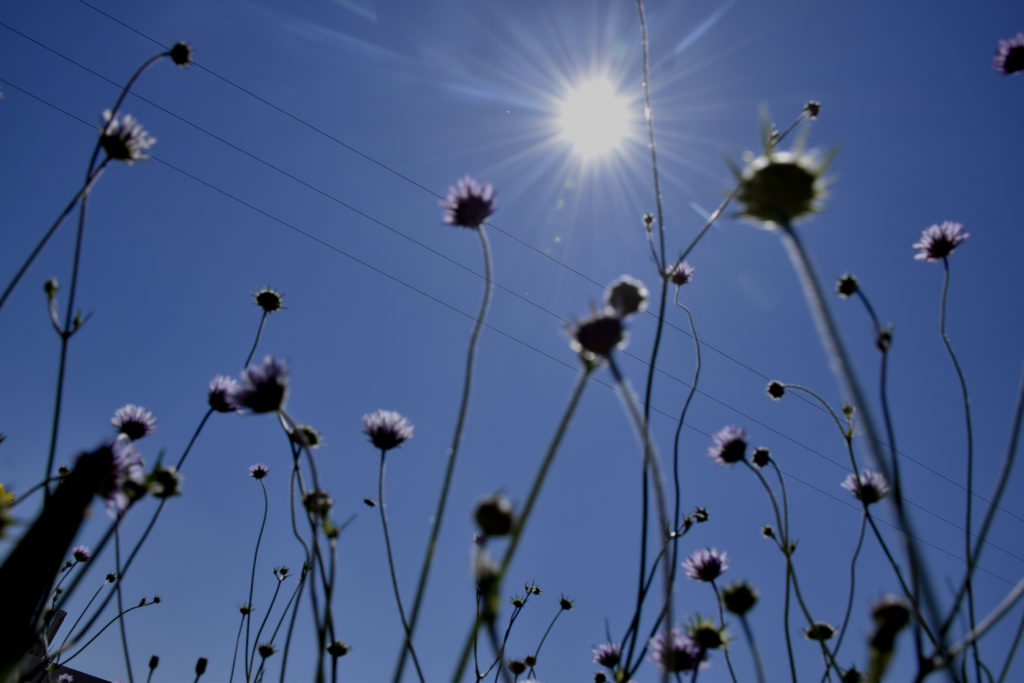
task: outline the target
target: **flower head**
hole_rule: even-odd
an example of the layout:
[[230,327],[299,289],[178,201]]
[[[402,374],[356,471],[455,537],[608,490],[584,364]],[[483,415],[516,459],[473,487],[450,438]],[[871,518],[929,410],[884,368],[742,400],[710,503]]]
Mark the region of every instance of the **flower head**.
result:
[[336,640],[326,646],[326,650],[334,659],[345,655],[350,651],[350,647],[341,640]]
[[705,582],[712,582],[729,568],[727,561],[727,552],[720,552],[714,548],[704,548],[696,551],[684,560],[682,564],[688,578]]
[[691,282],[693,279],[695,270],[687,261],[683,261],[673,265],[668,272],[668,277],[672,283],[680,287]]
[[780,400],[785,394],[785,385],[777,381],[773,380],[767,385],[766,391],[773,400]]
[[708,449],[708,454],[718,465],[728,465],[743,460],[747,445],[745,429],[733,426],[727,426],[712,436],[715,445]]
[[807,639],[823,642],[832,638],[836,632],[835,628],[826,622],[816,621],[804,630],[804,635]]
[[137,440],[153,432],[157,421],[151,412],[140,406],[132,404],[127,404],[117,410],[112,418],[111,422],[119,432],[132,441]]
[[859,478],[851,472],[840,486],[849,491],[859,500],[868,505],[879,501],[890,493],[890,487],[884,477],[879,473],[868,470],[861,470]]
[[283,294],[273,289],[269,285],[252,294],[256,304],[266,313],[273,313],[283,308]]
[[755,465],[762,468],[768,465],[771,460],[770,451],[766,448],[762,447],[757,447],[752,454],[752,460]]
[[923,231],[920,240],[912,246],[917,252],[914,260],[923,260],[933,262],[943,259],[952,253],[956,247],[965,242],[970,235],[962,231],[962,224],[950,221],[944,221],[941,225],[935,224]]
[[57,677],[57,683],[72,683],[74,679],[72,675],[66,672],[61,674]]
[[274,654],[276,650],[273,645],[266,643],[262,644],[259,644],[257,649],[259,654],[261,658],[267,658]]
[[746,582],[740,582],[729,585],[722,590],[722,599],[725,609],[730,612],[741,616],[745,614],[756,605],[759,596],[756,590]]
[[738,183],[737,199],[744,207],[741,215],[767,228],[790,225],[796,220],[820,210],[821,201],[825,195],[826,182],[822,177],[828,161],[821,161],[813,153],[793,152],[778,152],[770,149],[766,154],[756,157],[749,153],[746,158],[747,163],[743,171],[737,171]]
[[1008,75],[1024,70],[1024,33],[1019,33],[1015,36],[1008,39],[999,40],[999,47],[993,61],[993,68],[1003,74]]
[[181,41],[177,41],[167,53],[175,64],[180,67],[188,66],[192,62],[193,56],[193,51],[191,47],[188,43]]
[[514,518],[514,510],[512,504],[504,494],[498,493],[486,497],[477,503],[474,513],[474,518],[481,532],[487,537],[507,535],[512,529]]
[[210,382],[208,386],[208,403],[213,410],[223,413],[232,412],[241,412],[234,400],[234,396],[239,388],[238,382],[232,378],[224,375],[217,375]]
[[82,545],[78,545],[72,548],[72,554],[75,560],[82,563],[87,562],[92,558],[92,551],[86,546]]
[[313,449],[319,448],[324,443],[323,438],[315,428],[309,425],[303,424],[299,424],[289,434],[289,439],[300,447],[304,446]]
[[698,614],[687,624],[686,631],[687,635],[703,650],[716,649],[721,648],[728,643],[729,638],[723,627],[717,627],[712,620],[703,618]]
[[240,408],[246,408],[256,413],[276,412],[282,408],[286,398],[288,386],[288,374],[285,362],[267,354],[261,366],[251,365],[243,371],[241,384],[231,395],[233,402]]
[[114,118],[110,110],[105,110],[103,114],[104,125],[101,132],[100,144],[111,159],[123,161],[129,164],[149,158],[144,152],[155,144],[156,140],[129,114],[124,114],[120,119]]
[[440,202],[440,206],[444,208],[443,220],[445,224],[477,229],[495,212],[497,204],[495,191],[489,183],[480,184],[468,175],[457,181],[456,186],[450,186],[447,196]]
[[183,477],[174,466],[163,466],[158,464],[148,478],[148,487],[153,496],[159,499],[166,499],[180,495]]
[[693,671],[704,660],[705,654],[699,646],[689,636],[674,628],[668,636],[662,631],[651,638],[648,645],[651,660],[665,673]]
[[601,645],[593,650],[593,661],[610,669],[613,668],[620,662],[622,650],[622,644],[609,642]]
[[364,415],[362,419],[364,424],[364,434],[368,435],[374,446],[384,451],[392,449],[400,445],[406,440],[412,437],[414,432],[414,427],[405,417],[394,411],[378,410],[371,414]]
[[129,498],[124,489],[126,484],[130,482],[138,484],[144,480],[141,454],[131,441],[123,439],[118,439],[108,447],[110,451],[111,458],[109,468],[99,485],[97,494],[104,498],[113,510],[122,511],[128,506]]
[[605,294],[606,304],[614,310],[621,318],[642,311],[646,308],[649,296],[647,288],[638,280],[627,275],[623,275],[610,285]]
[[854,275],[848,273],[838,279],[836,291],[839,296],[844,298],[848,298],[859,292],[859,283],[857,279]]
[[626,335],[620,316],[610,309],[606,309],[599,312],[594,313],[576,324],[575,328],[571,332],[573,338],[571,344],[572,348],[576,351],[588,362],[593,362],[599,357],[608,357],[615,348],[624,346],[626,341]]

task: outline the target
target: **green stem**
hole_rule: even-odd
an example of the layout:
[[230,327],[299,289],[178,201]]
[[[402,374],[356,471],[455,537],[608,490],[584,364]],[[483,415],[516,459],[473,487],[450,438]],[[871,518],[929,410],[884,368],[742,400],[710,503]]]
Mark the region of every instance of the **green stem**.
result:
[[[714,581],[710,581],[715,594],[716,600],[718,606],[721,626],[724,630],[725,623],[723,603],[720,592]],[[732,664],[728,646],[724,642],[722,648],[728,670],[732,679],[733,683],[737,683],[737,679]]]
[[758,683],[765,683],[765,677],[762,663],[751,628],[745,614],[740,616],[741,624],[745,635],[750,646],[754,662]]
[[250,680],[252,667],[253,657],[248,656],[251,650],[250,645],[250,637],[251,617],[253,606],[253,596],[258,555],[268,513],[269,503],[267,491],[262,479],[259,480],[262,490],[264,501],[264,508],[256,545],[254,551],[251,570],[250,584],[247,603],[248,614],[244,615],[246,624],[245,629],[245,647],[244,652],[246,653],[245,666],[246,680]]

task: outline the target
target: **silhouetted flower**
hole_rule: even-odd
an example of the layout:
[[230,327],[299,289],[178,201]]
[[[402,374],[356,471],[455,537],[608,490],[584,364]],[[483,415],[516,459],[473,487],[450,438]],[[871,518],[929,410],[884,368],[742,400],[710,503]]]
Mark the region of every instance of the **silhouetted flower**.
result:
[[276,650],[271,644],[265,644],[260,644],[257,649],[259,654],[261,658],[267,658],[274,654]]
[[695,270],[688,262],[684,261],[672,266],[668,273],[668,277],[673,284],[680,286],[690,283],[693,279]]
[[712,437],[715,445],[708,449],[708,454],[718,465],[728,465],[743,460],[747,444],[745,429],[733,426],[726,426]]
[[609,309],[594,313],[576,324],[575,328],[572,332],[572,348],[583,356],[584,360],[593,361],[600,357],[608,357],[614,349],[625,345],[626,336],[620,317]]
[[326,646],[326,650],[332,657],[337,658],[345,655],[350,651],[350,647],[341,640],[335,640]]
[[305,446],[312,449],[319,448],[323,443],[323,438],[316,429],[309,425],[301,424],[296,426],[294,430],[289,433],[289,439],[294,443],[300,446]]
[[478,229],[496,210],[496,193],[491,185],[487,183],[481,184],[467,175],[457,181],[456,186],[450,186],[447,196],[440,202],[440,206],[444,208],[443,221],[446,224]]
[[759,596],[756,590],[746,582],[740,582],[729,585],[722,590],[722,599],[725,609],[730,612],[741,616],[745,614],[756,605]]
[[620,661],[622,650],[622,643],[606,643],[599,646],[593,650],[593,661],[612,670]]
[[72,548],[72,554],[75,560],[79,562],[88,562],[92,557],[92,553],[89,548],[83,545],[78,545]]
[[749,153],[746,158],[747,164],[742,171],[736,171],[739,186],[736,197],[738,202],[744,206],[741,215],[767,228],[790,225],[795,220],[818,211],[825,194],[826,183],[822,177],[828,162],[819,161],[814,154],[791,152],[779,152],[772,150],[764,155],[756,157]]
[[917,252],[914,259],[934,262],[944,258],[951,254],[955,248],[967,240],[969,233],[962,232],[962,224],[950,221],[944,221],[941,225],[935,224],[923,231],[920,240],[912,246]]
[[1019,33],[1015,36],[1008,39],[1003,39],[999,41],[999,46],[993,61],[993,68],[1003,74],[1008,75],[1024,70],[1024,33]]
[[112,458],[109,471],[100,484],[97,492],[114,510],[123,511],[127,506],[129,498],[124,489],[126,482],[140,483],[144,480],[141,454],[130,440],[119,439],[109,446]]
[[779,400],[785,395],[785,388],[784,384],[773,380],[768,385],[766,391],[773,400]]
[[514,512],[512,504],[503,493],[496,493],[483,499],[477,503],[474,513],[474,518],[481,532],[487,537],[502,536],[510,533],[514,519]]
[[821,102],[811,100],[804,104],[803,111],[809,119],[817,119],[820,113]]
[[286,398],[288,386],[288,374],[285,362],[267,354],[261,366],[251,365],[242,372],[241,384],[232,394],[233,402],[241,408],[247,408],[255,413],[276,412],[282,408]]
[[240,411],[234,400],[234,394],[239,390],[239,383],[232,378],[224,375],[217,375],[210,382],[208,388],[208,403],[215,411],[223,413]]
[[103,112],[104,124],[101,135],[100,144],[111,159],[123,161],[129,164],[149,158],[144,152],[157,142],[130,114],[125,114],[118,119],[112,117],[111,111],[107,110]]
[[856,498],[866,504],[871,504],[879,501],[890,493],[890,488],[884,477],[879,473],[868,470],[861,470],[859,479],[851,472],[840,486],[852,493]]
[[182,41],[177,41],[168,52],[168,54],[176,65],[180,67],[188,66],[192,61],[193,55],[193,51],[190,45]]
[[724,628],[716,626],[712,620],[703,618],[698,614],[687,625],[686,630],[686,634],[703,650],[717,649],[723,647],[729,640]]
[[252,294],[257,305],[266,313],[273,313],[283,308],[283,294],[269,287],[269,285]]
[[560,609],[567,611],[571,610],[574,606],[574,602],[565,596],[561,595],[559,601]]
[[57,683],[72,683],[74,679],[72,675],[66,672],[61,674],[57,677]]
[[822,642],[829,640],[835,635],[835,628],[825,622],[813,622],[804,632],[805,637],[811,640]]
[[760,447],[755,449],[752,455],[752,460],[755,465],[762,468],[768,465],[771,459],[770,456],[770,451],[766,448]]
[[836,293],[843,298],[849,298],[858,292],[859,288],[859,283],[856,277],[851,274],[847,274],[838,279]]
[[665,673],[693,671],[704,660],[704,653],[698,645],[689,637],[677,629],[673,628],[668,638],[662,630],[649,640],[650,659]]
[[149,477],[149,490],[152,495],[159,499],[164,499],[180,495],[183,476],[178,472],[174,466],[163,466],[157,465],[153,472]]
[[696,551],[684,560],[682,564],[686,572],[687,577],[693,579],[705,582],[712,582],[728,569],[727,558],[727,553],[721,552],[714,548],[704,548]]
[[116,411],[111,421],[112,425],[122,434],[134,441],[152,433],[155,429],[156,419],[151,412],[140,406],[132,404],[127,404]]
[[611,284],[606,291],[606,304],[610,307],[622,318],[644,310],[647,304],[649,295],[648,291],[641,281],[624,274]]
[[395,448],[414,435],[414,427],[407,419],[395,411],[377,410],[376,412],[363,416],[364,429],[363,433],[369,436],[374,446],[384,451]]

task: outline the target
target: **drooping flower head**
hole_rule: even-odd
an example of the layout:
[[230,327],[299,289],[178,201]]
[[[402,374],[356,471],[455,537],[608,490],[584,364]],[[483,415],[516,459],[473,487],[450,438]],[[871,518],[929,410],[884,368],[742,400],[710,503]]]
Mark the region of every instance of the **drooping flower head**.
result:
[[626,341],[626,335],[620,316],[610,309],[606,308],[587,317],[576,324],[575,328],[571,330],[572,339],[571,344],[572,348],[588,362],[594,361],[601,357],[608,357],[614,349],[624,346]]
[[89,561],[92,557],[92,553],[88,547],[83,545],[78,545],[73,547],[72,551],[72,555],[76,561],[84,563]]
[[890,488],[884,477],[879,473],[868,470],[861,470],[858,484],[858,477],[851,472],[840,486],[849,491],[859,500],[866,504],[871,504],[879,501],[890,493]]
[[285,361],[268,355],[264,359],[262,365],[251,365],[243,371],[240,385],[232,394],[233,401],[239,408],[246,408],[255,413],[276,412],[282,408],[286,398],[289,378]]
[[122,434],[132,441],[137,440],[152,433],[155,429],[156,419],[151,412],[140,406],[133,404],[127,404],[117,410],[111,420],[112,425]]
[[610,642],[601,645],[593,650],[593,661],[610,669],[614,668],[620,661],[622,649],[622,643]]
[[414,427],[405,417],[394,411],[378,410],[371,414],[364,415],[362,419],[364,424],[364,433],[369,436],[374,446],[384,451],[392,449],[400,445],[406,440],[412,437],[414,432]]
[[744,460],[747,443],[745,429],[733,426],[727,426],[712,436],[714,444],[708,451],[708,456],[720,465],[727,465]]
[[1019,33],[1015,36],[1008,39],[1003,39],[999,41],[999,47],[993,61],[993,68],[1004,75],[1009,75],[1024,70],[1024,33]]
[[218,412],[224,413],[231,412],[241,412],[234,400],[234,396],[237,392],[239,388],[238,382],[232,378],[224,375],[217,375],[210,382],[208,386],[208,402],[211,408]]
[[123,161],[129,164],[149,158],[144,152],[155,144],[156,139],[149,134],[136,119],[129,114],[125,114],[119,118],[113,118],[111,111],[107,110],[103,112],[104,125],[102,129],[100,144],[111,159]]
[[729,568],[727,562],[728,558],[726,552],[720,552],[715,548],[706,548],[695,551],[682,562],[688,578],[705,582],[712,582]]
[[668,638],[662,630],[649,640],[650,659],[664,672],[672,673],[692,671],[704,661],[705,654],[693,640],[678,629],[673,628]]
[[969,233],[964,233],[962,224],[950,221],[945,221],[941,224],[934,224],[923,231],[920,240],[914,244],[913,248],[918,251],[915,255],[915,260],[924,260],[930,262],[934,262],[944,258],[951,254],[955,248],[967,240]]
[[688,262],[683,261],[672,266],[668,273],[668,277],[672,283],[680,287],[691,282],[694,276],[695,270]]
[[450,186],[447,196],[440,202],[440,206],[444,208],[443,219],[445,224],[477,229],[495,212],[497,206],[495,189],[488,183],[479,183],[468,175],[457,181],[456,186]]

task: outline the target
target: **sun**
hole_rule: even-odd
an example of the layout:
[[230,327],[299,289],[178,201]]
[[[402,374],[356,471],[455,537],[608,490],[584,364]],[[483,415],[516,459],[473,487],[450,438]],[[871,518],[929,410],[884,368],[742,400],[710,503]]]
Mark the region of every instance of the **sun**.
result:
[[560,137],[571,143],[574,151],[586,160],[602,157],[620,149],[629,133],[630,121],[628,101],[617,93],[612,83],[607,78],[601,77],[581,83],[570,89],[561,102],[558,119]]

